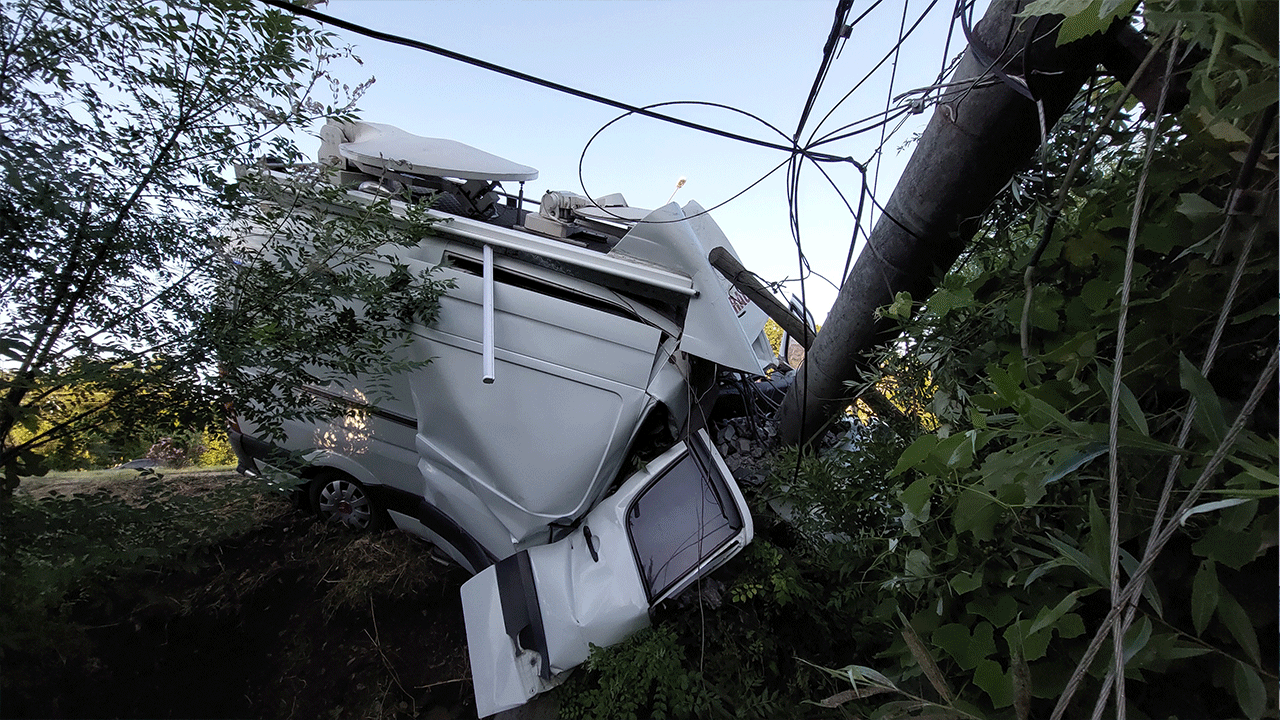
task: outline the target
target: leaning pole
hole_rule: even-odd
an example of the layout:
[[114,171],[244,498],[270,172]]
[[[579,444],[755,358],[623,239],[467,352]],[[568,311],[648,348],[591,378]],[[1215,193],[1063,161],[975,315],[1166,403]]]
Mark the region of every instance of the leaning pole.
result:
[[1059,16],[1017,18],[1026,0],[993,0],[984,17],[970,30],[966,52],[857,261],[853,267],[778,412],[780,439],[791,444],[809,443],[852,398],[844,383],[858,378],[865,351],[889,338],[891,323],[876,321],[875,310],[891,303],[897,293],[907,291],[917,300],[928,296],[976,231],[981,214],[1016,171],[1025,166],[1041,143],[1042,129],[1050,129],[1115,42],[1115,35],[1133,32],[1120,22],[1108,35],[1096,35],[1059,47],[1054,43]]

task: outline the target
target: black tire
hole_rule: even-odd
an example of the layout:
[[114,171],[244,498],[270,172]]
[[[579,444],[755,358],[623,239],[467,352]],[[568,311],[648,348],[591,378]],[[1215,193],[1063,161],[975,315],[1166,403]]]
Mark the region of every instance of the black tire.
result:
[[385,513],[372,498],[363,484],[346,474],[328,471],[312,481],[311,486],[312,505],[321,519],[327,523],[341,524],[358,531],[371,532],[385,528]]

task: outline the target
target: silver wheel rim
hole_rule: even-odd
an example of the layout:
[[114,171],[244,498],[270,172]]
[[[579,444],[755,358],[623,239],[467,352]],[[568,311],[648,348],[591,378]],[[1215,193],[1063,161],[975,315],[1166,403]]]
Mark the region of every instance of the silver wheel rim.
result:
[[352,481],[338,479],[330,481],[322,486],[319,496],[319,509],[327,520],[339,522],[355,529],[367,529],[372,519],[372,510],[370,502],[363,489]]

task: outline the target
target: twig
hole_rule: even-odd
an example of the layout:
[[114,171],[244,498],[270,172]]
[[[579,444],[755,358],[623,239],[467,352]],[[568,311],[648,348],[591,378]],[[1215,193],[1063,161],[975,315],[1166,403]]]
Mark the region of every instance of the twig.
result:
[[371,622],[373,623],[374,634],[370,635],[367,629],[363,632],[369,637],[396,685],[405,696],[408,697],[412,704],[412,714],[416,716],[416,701],[413,695],[404,688],[393,665],[381,647],[374,609],[373,598],[369,597]]
[[428,689],[443,685],[462,682],[465,682],[468,678],[464,676],[464,677],[445,680],[432,683],[420,686],[415,686],[415,689]]

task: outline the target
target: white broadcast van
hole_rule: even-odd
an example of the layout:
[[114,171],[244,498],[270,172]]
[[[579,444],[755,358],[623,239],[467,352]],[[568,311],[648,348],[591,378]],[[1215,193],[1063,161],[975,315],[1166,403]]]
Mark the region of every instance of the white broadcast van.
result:
[[[284,452],[301,453],[310,461],[298,481],[321,516],[365,530],[389,522],[438,546],[475,576],[461,588],[478,712],[482,717],[523,704],[587,657],[590,645],[609,646],[648,624],[650,609],[728,560],[752,539],[752,521],[740,490],[702,425],[721,370],[759,376],[774,359],[763,329],[767,316],[709,263],[711,251],[734,254],[728,239],[697,203],[646,210],[629,207],[619,194],[592,200],[569,192],[546,192],[536,210],[526,209],[522,188],[538,171],[453,141],[419,137],[384,124],[350,123],[325,126],[319,160],[353,199],[433,197],[434,233],[403,253],[400,261],[453,281],[432,327],[415,327],[414,359],[432,359],[424,368],[394,377],[386,399],[371,404],[357,382],[306,390],[343,399],[354,412],[325,425],[285,423],[287,441],[278,447],[256,436],[254,427],[233,420],[231,439],[246,473]],[[272,178],[288,184],[290,168],[276,167]],[[500,192],[500,183],[519,183],[519,195]],[[404,212],[404,200],[394,199],[393,211]],[[251,233],[243,243],[267,242]]]

